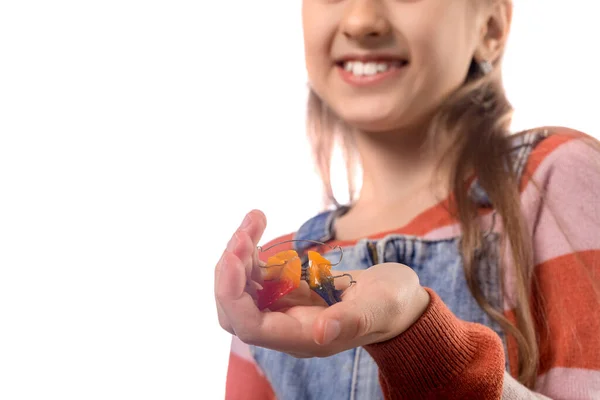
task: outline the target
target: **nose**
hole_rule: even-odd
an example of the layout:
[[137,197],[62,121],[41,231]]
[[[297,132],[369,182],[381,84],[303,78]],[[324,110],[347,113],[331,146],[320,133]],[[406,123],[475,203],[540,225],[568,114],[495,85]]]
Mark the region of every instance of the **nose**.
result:
[[362,42],[372,40],[383,37],[390,32],[391,28],[380,0],[348,0],[347,7],[341,22],[341,28],[344,35],[349,39]]

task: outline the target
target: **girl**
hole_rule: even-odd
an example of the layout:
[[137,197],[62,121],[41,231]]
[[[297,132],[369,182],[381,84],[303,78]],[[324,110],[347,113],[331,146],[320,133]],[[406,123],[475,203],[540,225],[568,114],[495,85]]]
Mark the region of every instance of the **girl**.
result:
[[[344,249],[339,269],[351,272],[356,284],[335,280],[344,293],[341,301],[328,307],[304,285],[265,312],[259,312],[255,300],[260,281],[259,260],[285,249],[283,245],[261,254],[256,250],[267,220],[259,211],[250,212],[235,234],[215,269],[215,294],[221,327],[235,335],[229,367],[227,399],[389,399],[443,398],[447,399],[600,398],[600,310],[598,276],[600,269],[600,166],[596,142],[582,133],[562,128],[545,128],[509,135],[511,108],[501,87],[500,64],[511,20],[512,5],[509,0],[303,0],[303,13],[306,63],[311,89],[308,118],[311,142],[333,208],[310,219],[295,232],[269,243],[284,243],[301,254],[315,247],[304,239],[327,243],[316,248],[334,263]],[[359,160],[363,178],[359,194],[343,207],[336,203],[330,187],[329,164],[336,139],[346,148],[349,177]]]

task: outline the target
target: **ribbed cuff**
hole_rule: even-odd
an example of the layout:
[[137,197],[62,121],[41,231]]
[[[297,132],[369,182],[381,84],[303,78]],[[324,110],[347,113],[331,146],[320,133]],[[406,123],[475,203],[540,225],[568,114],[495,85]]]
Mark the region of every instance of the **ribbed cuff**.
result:
[[377,363],[380,371],[381,384],[388,387],[383,389],[391,392],[392,398],[418,398],[424,394],[443,387],[466,368],[473,359],[477,350],[477,343],[478,329],[472,324],[459,320],[447,307],[433,290],[426,288],[430,296],[430,304],[420,319],[401,335],[387,341],[365,346],[365,348]]

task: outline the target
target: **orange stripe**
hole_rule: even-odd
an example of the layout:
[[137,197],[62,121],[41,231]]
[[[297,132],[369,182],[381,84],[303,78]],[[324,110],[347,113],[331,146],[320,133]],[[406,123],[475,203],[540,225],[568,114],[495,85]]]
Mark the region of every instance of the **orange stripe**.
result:
[[[534,311],[536,327],[540,335],[540,375],[555,367],[578,368],[584,369],[600,370],[600,288],[598,284],[600,277],[600,249],[564,255],[547,261],[536,267],[537,288],[532,291],[532,304],[539,304]],[[517,348],[515,339],[508,337],[508,356],[512,376],[517,375]],[[513,309],[504,313],[511,322],[517,321]]]
[[276,397],[269,383],[264,376],[261,375],[254,364],[230,352],[229,364],[226,385],[226,391],[225,400],[274,400]]
[[[450,225],[458,223],[457,218],[453,217],[451,213],[451,202],[454,198],[453,194],[445,200],[435,205],[419,214],[415,217],[407,224],[400,228],[384,231],[366,237],[373,240],[381,239],[389,235],[401,235],[424,236],[433,231]],[[335,240],[331,242],[331,246],[352,246],[356,244],[359,239],[353,240]],[[478,208],[478,216],[484,216],[490,214],[493,210],[490,208]]]
[[408,224],[394,232],[398,234],[407,234],[419,236],[423,235],[435,229],[458,222],[450,213],[450,205],[454,196],[452,195],[443,201],[421,213],[411,220]]
[[[380,239],[386,236],[394,234],[424,235],[429,232],[437,228],[456,222],[451,216],[448,211],[448,199],[447,199],[427,209],[419,214],[407,224],[401,228],[380,232],[376,234],[368,236],[369,239]],[[355,245],[358,241],[358,239],[353,240],[335,240],[331,242],[331,246],[340,246],[342,247]]]
[[[540,374],[554,367],[569,367],[600,370],[600,310],[598,280],[600,276],[600,250],[593,250],[565,255],[545,262],[538,266],[536,273],[538,281],[538,290],[533,292],[534,299],[543,299],[543,313],[535,313],[536,320],[540,334]],[[544,319],[547,323],[547,329],[542,329]]]

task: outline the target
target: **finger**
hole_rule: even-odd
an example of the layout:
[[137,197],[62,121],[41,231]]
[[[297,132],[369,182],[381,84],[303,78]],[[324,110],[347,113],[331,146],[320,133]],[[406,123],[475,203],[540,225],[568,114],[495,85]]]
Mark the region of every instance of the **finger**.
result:
[[233,254],[239,258],[243,263],[247,270],[247,275],[249,278],[251,270],[253,266],[253,257],[255,250],[252,239],[247,231],[239,230],[233,235],[234,245],[229,250]]
[[294,353],[300,355],[306,355],[315,354],[319,347],[312,338],[312,326],[317,315],[323,311],[324,307],[316,306],[295,306],[284,312],[259,312],[249,296],[247,295],[229,304],[223,306],[236,335],[245,343],[287,353]]
[[230,239],[226,247],[221,256],[221,258],[217,264],[214,273],[214,282],[215,288],[216,290],[216,285],[220,274],[221,268],[220,268],[223,258],[227,252],[232,252],[235,248],[237,246],[238,240],[236,233],[234,233],[234,234]]
[[[260,283],[262,282],[262,274],[258,266],[263,264],[259,259],[257,247],[266,227],[266,216],[259,210],[253,210],[245,216],[246,217],[237,232],[240,236],[245,238],[246,236],[249,238],[250,248],[245,249],[251,251],[249,259],[247,261],[249,265],[249,273],[248,278]],[[245,254],[243,259],[246,262]]]
[[251,210],[245,217],[243,221],[238,230],[246,232],[250,237],[252,241],[254,246],[256,247],[263,234],[267,224],[266,217],[260,210]]
[[266,227],[266,219],[263,213],[258,210],[253,210],[246,215],[242,223],[234,233],[227,246],[226,250],[234,253],[243,260],[250,257],[253,257],[253,253]]
[[318,317],[313,327],[313,338],[316,343],[323,346],[343,343],[343,347],[357,347],[372,341],[372,337],[380,334],[379,323],[381,317],[386,318],[381,315],[381,309],[363,299],[354,299],[347,301],[343,301],[328,308]]
[[[359,305],[354,301],[348,301],[335,304],[325,311],[322,314],[315,322],[313,329],[313,338],[316,343],[323,346],[331,344],[334,341],[338,341],[342,339],[351,340],[359,336],[362,332],[366,332],[365,325],[362,321],[361,315],[358,311]],[[342,314],[346,311],[346,315]]]
[[232,256],[231,251],[236,247],[237,243],[237,238],[235,233],[228,243],[227,246],[216,265],[214,273],[214,293],[217,312],[219,323],[223,329],[232,334],[234,333],[230,325],[222,308],[218,299],[218,289],[220,280],[221,272],[223,268],[223,263],[225,262],[226,258]]
[[216,285],[216,294],[218,299],[222,301],[228,301],[240,298],[244,291],[246,280],[243,263],[235,254],[226,251],[219,267],[219,279]]
[[261,312],[250,295],[244,291],[243,282],[245,278],[244,267],[237,257],[226,257],[223,263],[217,290],[217,298],[235,335],[246,343],[282,351],[294,350],[298,351],[309,346],[316,347],[312,337],[312,327],[315,316],[325,308],[322,307],[294,307],[295,317],[279,312]]
[[[223,282],[223,270],[227,268],[227,264],[241,264],[241,260],[230,252],[226,250],[217,264],[215,271],[215,275],[214,292],[219,322],[222,328],[232,334],[234,334],[234,332],[230,322],[221,304],[223,297],[228,295],[227,290],[231,289],[227,284]],[[224,279],[231,279],[227,277]]]
[[[214,285],[215,299],[219,321],[223,329],[233,334],[233,330],[220,303],[218,293],[220,290],[220,275],[225,262],[232,262],[236,263],[239,261],[231,258],[233,256],[241,260],[248,259],[250,260],[248,269],[251,271],[251,265],[253,258],[253,253],[258,242],[266,227],[266,218],[263,213],[258,210],[253,210],[246,215],[243,221],[228,243],[227,247],[217,265],[214,274]],[[250,292],[255,293],[261,286],[253,285],[247,280],[245,284],[247,288]]]
[[253,242],[249,234],[245,231],[239,231],[235,233],[236,245],[231,252],[238,257],[243,262],[246,279],[246,290],[255,300],[256,298],[258,289],[263,287],[259,284],[263,281],[258,279],[254,276],[253,270],[259,269],[255,262],[256,247]]
[[222,327],[230,333],[236,335],[235,330],[233,325],[225,310],[224,304],[241,297],[249,297],[253,300],[253,296],[248,291],[252,291],[252,287],[249,287],[244,264],[241,259],[232,252],[226,251],[217,267],[218,273],[218,278],[215,282],[215,299],[217,306],[219,321]]
[[219,278],[215,285],[215,296],[227,327],[245,343],[250,344],[250,335],[255,333],[260,326],[263,318],[262,314],[258,309],[251,296],[245,291],[246,283],[246,273],[244,264],[235,254],[226,252],[219,267]]

